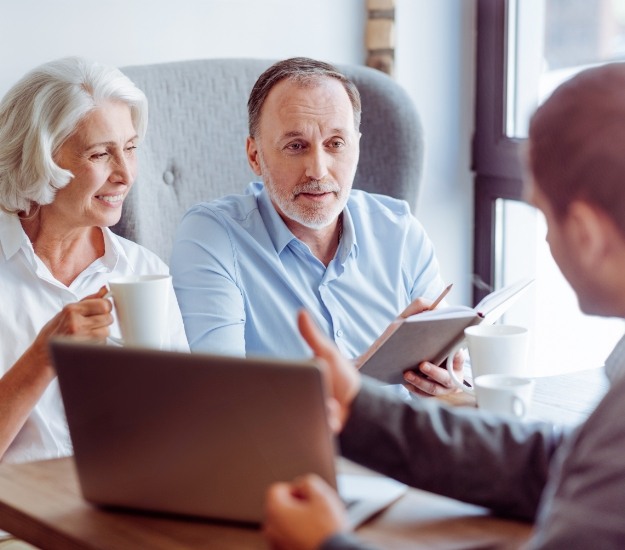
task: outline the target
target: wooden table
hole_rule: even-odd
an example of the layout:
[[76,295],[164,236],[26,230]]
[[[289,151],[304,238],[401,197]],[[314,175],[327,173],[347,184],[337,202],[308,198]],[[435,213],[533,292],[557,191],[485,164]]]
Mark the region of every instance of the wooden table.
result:
[[[0,527],[43,549],[200,549],[205,548],[268,549],[259,529],[217,522],[176,519],[151,515],[116,512],[99,509],[85,502],[80,494],[72,458],[14,465],[0,463]],[[411,490],[382,514],[359,529],[361,537],[386,549],[405,549],[519,548],[527,539],[531,529],[530,524],[491,517],[485,509],[417,490]],[[537,380],[531,416],[547,420],[573,424],[585,419],[607,387],[601,368]],[[471,405],[463,396],[464,401],[455,404]]]
[[[0,464],[0,527],[43,549],[205,549],[269,549],[259,529],[239,525],[197,520],[189,520],[102,510],[87,503],[81,498],[72,457],[17,465]],[[491,517],[487,510],[422,491],[411,490],[377,518],[362,526],[358,532],[364,539],[378,544],[384,549],[487,548],[517,548],[527,539],[531,528],[530,524]]]

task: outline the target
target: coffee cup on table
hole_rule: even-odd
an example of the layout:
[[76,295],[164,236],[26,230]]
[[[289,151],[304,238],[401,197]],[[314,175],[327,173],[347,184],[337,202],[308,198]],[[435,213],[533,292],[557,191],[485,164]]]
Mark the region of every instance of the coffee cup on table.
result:
[[481,325],[470,326],[464,330],[464,339],[449,355],[447,361],[447,369],[455,385],[468,393],[475,395],[475,390],[458,379],[453,369],[453,356],[463,348],[468,348],[474,382],[480,375],[497,374],[505,374],[511,376],[525,376],[526,372],[529,339],[527,328],[511,325]]
[[519,418],[526,417],[530,408],[534,383],[533,379],[503,374],[485,374],[473,379],[478,408],[499,414],[511,415]]
[[122,336],[121,340],[113,337],[108,337],[112,340],[125,346],[140,347],[161,348],[164,336],[168,326],[168,309],[171,284],[171,275],[132,275],[111,279],[108,283],[109,291],[104,297],[112,297]]

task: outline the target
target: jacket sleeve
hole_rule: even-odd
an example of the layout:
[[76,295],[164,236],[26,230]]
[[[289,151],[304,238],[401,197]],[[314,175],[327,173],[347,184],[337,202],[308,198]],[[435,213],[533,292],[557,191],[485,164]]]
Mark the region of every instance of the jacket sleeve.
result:
[[473,409],[447,407],[431,399],[420,399],[405,403],[371,381],[364,379],[362,389],[354,401],[348,421],[340,437],[341,452],[347,458],[411,486],[489,508],[498,514],[532,520],[535,516],[540,498],[546,482],[550,463],[555,451],[563,440],[561,431],[546,423],[508,420]]
[[325,540],[319,548],[318,550],[378,550],[378,548],[370,545],[361,540],[354,533],[338,533]]
[[579,431],[567,443],[564,452],[558,454],[551,478],[543,496],[534,534],[530,547],[544,549],[625,548],[625,464],[623,458],[625,454],[625,401],[623,397],[625,378],[614,385]]

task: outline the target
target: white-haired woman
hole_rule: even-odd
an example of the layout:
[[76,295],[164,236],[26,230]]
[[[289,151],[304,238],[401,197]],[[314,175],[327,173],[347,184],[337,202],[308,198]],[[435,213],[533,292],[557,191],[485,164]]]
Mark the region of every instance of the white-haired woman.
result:
[[[136,244],[115,235],[107,228],[120,220],[122,204],[133,183],[137,169],[136,149],[147,131],[147,101],[144,94],[119,70],[73,57],[44,64],[25,75],[0,101],[0,352],[0,460],[16,462],[70,455],[71,446],[58,386],[46,347],[51,336],[70,335],[105,340],[114,321],[109,300],[103,298],[107,281],[114,276],[142,273],[168,273],[168,267],[154,254]],[[187,347],[181,316],[172,291],[170,340],[166,346],[179,349]]]

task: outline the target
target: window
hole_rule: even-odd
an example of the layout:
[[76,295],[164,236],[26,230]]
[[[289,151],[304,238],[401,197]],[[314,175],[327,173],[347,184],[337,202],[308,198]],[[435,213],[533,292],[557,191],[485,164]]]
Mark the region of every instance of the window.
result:
[[522,171],[520,163],[520,148],[526,136],[530,117],[537,106],[563,81],[586,67],[608,61],[625,59],[625,0],[478,0],[478,43],[476,113],[476,130],[474,143],[475,205],[474,263],[476,284],[473,298],[476,303],[490,288],[497,288],[525,276],[536,277],[536,282],[528,297],[517,303],[504,320],[530,327],[532,336],[531,362],[535,375],[600,366],[624,329],[622,321],[585,316],[580,311],[573,291],[559,272],[544,240],[546,229],[541,214],[522,202]]

